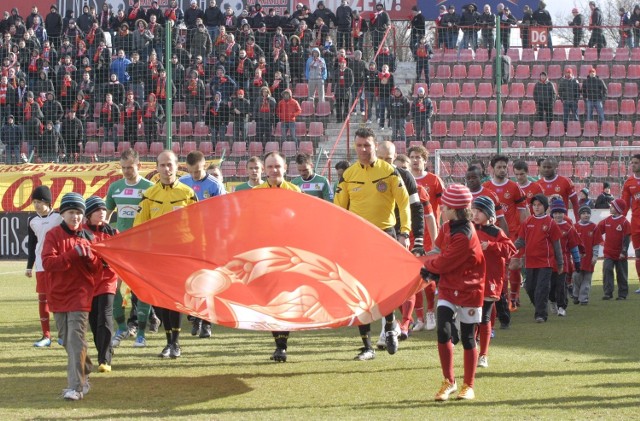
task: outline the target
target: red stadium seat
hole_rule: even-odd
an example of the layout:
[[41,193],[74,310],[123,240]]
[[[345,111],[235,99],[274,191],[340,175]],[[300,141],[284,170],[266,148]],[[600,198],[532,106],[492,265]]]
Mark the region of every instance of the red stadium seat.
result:
[[471,120],[466,122],[466,128],[465,132],[467,137],[471,137],[475,138],[480,136],[481,134],[482,125],[480,121],[477,121]]
[[201,141],[210,137],[209,128],[210,127],[206,126],[204,122],[196,122],[196,124],[194,127],[194,132],[193,134],[195,139],[197,139]]
[[309,119],[313,117],[315,113],[315,105],[314,101],[311,101],[305,100],[301,102],[301,107],[302,111],[298,118]]
[[625,140],[615,140],[614,142],[614,146],[615,148],[624,147],[629,147],[629,141]]
[[[146,142],[142,141],[138,141],[134,143],[133,149],[137,152],[138,152],[139,156],[149,156],[150,154],[149,148]],[[160,145],[160,149],[157,154],[153,154],[156,156],[165,148],[161,142],[154,142],[150,145],[154,147],[154,144],[158,144]]]
[[101,157],[108,158],[112,158],[116,156],[116,153],[115,146],[114,142],[108,141],[102,143],[101,148],[99,155]]
[[616,161],[618,160],[613,160],[613,161],[609,163],[609,172],[611,177],[625,177],[627,174],[627,166],[624,162]]
[[545,147],[559,149],[551,152],[548,152],[548,155],[553,156],[559,156],[561,155],[561,151],[559,150],[561,147],[560,141],[556,140],[548,140],[546,143]]
[[439,64],[437,67],[435,77],[437,79],[447,80],[451,78],[451,69],[449,65],[447,64]]
[[464,178],[466,175],[467,170],[468,166],[468,163],[464,161],[457,161],[455,162],[454,163],[452,173],[452,177],[459,178]]
[[180,156],[184,158],[185,157],[190,153],[197,150],[197,145],[195,141],[184,141],[182,145]]
[[463,150],[474,150],[476,147],[476,145],[474,141],[472,140],[464,140],[460,141],[460,146],[459,148]]
[[312,141],[300,141],[299,144],[298,152],[301,153],[306,153],[312,156],[313,156],[315,152],[314,150],[314,146]]
[[443,84],[438,82],[433,82],[435,83],[431,83],[431,85],[429,89],[429,97],[432,99],[438,99],[443,97],[444,95],[444,86]]
[[[629,64],[627,70],[627,80],[636,80],[640,79],[640,65],[638,64]],[[640,51],[639,49],[639,53],[640,55]]]
[[430,140],[425,143],[425,147],[426,147],[430,154],[434,154],[436,150],[440,149],[441,146],[439,141],[434,140]]
[[599,78],[605,80],[610,78],[610,74],[609,65],[607,64],[598,64],[596,67],[596,71]]
[[470,114],[473,116],[485,116],[487,112],[487,108],[485,100],[474,100],[472,103],[471,110]]
[[483,75],[483,80],[493,80],[493,69],[492,65],[485,65]]
[[524,83],[515,82],[511,84],[510,88],[509,97],[513,99],[519,99],[524,98],[525,94],[525,88]]
[[511,148],[518,149],[522,149],[526,148],[526,143],[525,141],[517,140],[513,140],[511,144]]
[[282,154],[286,157],[292,157],[296,155],[297,153],[296,143],[292,141],[284,141],[286,142],[282,142],[282,151],[281,149]]
[[476,97],[476,87],[475,83],[466,82],[464,83],[463,83],[460,95],[461,98],[468,98],[472,99]]
[[451,100],[443,100],[439,102],[438,110],[438,114],[442,116],[448,116],[453,115],[454,110],[453,103]]
[[226,157],[230,154],[231,150],[231,146],[229,142],[225,141],[220,141],[216,143],[215,148],[214,156],[219,157]]
[[612,155],[613,149],[611,141],[607,140],[604,140],[600,139],[597,144],[598,147],[603,149],[596,152],[596,156],[607,157]]
[[482,66],[477,64],[473,64],[469,66],[467,78],[470,79],[474,79],[478,80],[482,78],[482,74],[483,74],[482,70]]
[[619,121],[618,124],[616,134],[617,137],[631,137],[633,134],[633,127],[631,122],[629,121]]
[[554,102],[553,110],[553,114],[556,116],[562,116],[563,114],[563,106],[562,101],[559,100],[559,99]]
[[331,102],[329,103],[334,103],[335,101],[335,95],[333,91],[333,84],[331,83],[327,83],[325,91],[325,100]]
[[465,65],[463,64],[455,64],[457,65],[453,65],[452,75],[453,79],[466,79],[467,77],[467,70]]
[[567,129],[566,134],[567,137],[580,137],[582,134],[582,130],[579,121],[569,121],[567,125]]
[[614,61],[619,62],[626,62],[629,60],[630,56],[628,48],[624,47],[618,47],[620,48],[616,48],[615,57],[614,56]]
[[187,110],[186,103],[182,101],[177,101],[173,103],[172,111],[172,115],[176,120],[186,116],[187,114]]
[[577,161],[575,164],[573,177],[575,177],[579,179],[585,179],[590,177],[591,172],[590,163],[587,161]]
[[531,78],[537,80],[539,80],[541,72],[546,72],[546,65],[534,64],[531,68],[530,73],[531,71]]
[[279,143],[275,141],[268,141],[270,142],[266,142],[265,147],[264,153],[267,154],[271,153],[269,152],[279,151]]
[[324,135],[324,126],[322,122],[310,122],[309,125],[309,130],[307,134],[307,137],[313,139],[318,139]]
[[617,116],[619,113],[618,101],[616,100],[605,100],[604,103],[604,114],[608,116]]
[[308,84],[306,83],[299,82],[295,84],[293,92],[293,97],[297,100],[305,100],[309,98],[309,93]]
[[521,115],[526,116],[532,116],[536,115],[535,101],[531,100],[523,100],[521,106]]
[[451,162],[447,161],[440,161],[440,174],[442,178],[451,176]]
[[569,48],[568,54],[567,61],[572,62],[577,62],[582,61],[583,57],[582,54],[582,50],[579,48],[571,47],[573,48]]
[[443,142],[443,149],[457,149],[458,147],[457,141],[455,140],[446,140],[444,141]]
[[468,100],[458,100],[455,105],[454,114],[457,116],[465,116],[470,114],[471,110],[470,105]]
[[209,157],[213,156],[214,152],[214,148],[212,142],[208,141],[201,141],[198,145],[198,149],[205,157]]
[[634,99],[623,99],[621,102],[619,111],[620,115],[627,116],[631,116],[635,114],[636,112],[636,104]]
[[[562,147],[565,148],[574,148],[578,147],[577,141],[571,140],[565,140],[563,143]],[[562,157],[566,156],[571,158],[575,157],[575,152],[565,152],[564,150],[560,152]]]
[[529,138],[531,135],[531,123],[528,121],[518,121],[517,123],[515,135],[516,137]]
[[533,49],[529,48],[528,49],[524,49],[522,50],[521,59],[522,62],[532,62],[536,61],[535,57],[535,53]]
[[490,116],[494,117],[497,116],[497,104],[496,100],[490,100],[488,104],[488,106],[487,115]]
[[193,136],[193,129],[192,122],[181,122],[179,126],[179,130],[176,136],[179,139],[183,140],[189,138]]
[[638,98],[638,87],[636,83],[632,83],[625,83],[624,85],[622,94],[623,98]]
[[620,98],[622,95],[622,83],[613,82],[608,84],[608,95],[606,95],[610,98]]
[[117,150],[117,156],[119,156],[125,151],[132,148],[130,141],[122,141],[118,143]]
[[330,116],[331,114],[331,105],[329,101],[319,101],[317,105],[315,112],[315,116],[321,118],[325,118]]
[[550,126],[549,129],[549,137],[556,138],[564,137],[565,136],[564,123],[561,121],[552,121]]
[[437,137],[445,137],[447,134],[447,129],[446,122],[444,121],[435,121],[433,125],[432,132],[432,136]]
[[247,161],[245,160],[241,160],[237,162],[236,173],[236,177],[248,177],[246,165],[247,167]]
[[630,61],[635,62],[636,62],[640,61],[640,50],[636,51],[636,49],[632,49],[632,50],[630,54]]
[[251,156],[261,156],[264,154],[264,150],[262,142],[254,141],[253,141],[249,143],[248,148],[248,155]]
[[474,61],[473,52],[473,51],[468,49],[464,49],[460,51],[460,55],[459,62],[462,63],[467,63],[472,62]]
[[615,122],[613,121],[604,121],[601,126],[600,131],[600,137],[603,138],[608,138],[615,137]]
[[527,80],[531,78],[531,66],[529,65],[521,64],[516,66],[515,77],[516,80]]
[[516,116],[520,114],[520,109],[518,100],[512,99],[505,101],[504,109],[502,111],[503,115],[510,116]]
[[514,136],[515,132],[515,123],[512,121],[502,121],[501,124],[502,137],[510,137]]
[[514,63],[520,61],[520,50],[521,49],[512,47],[507,50],[507,57],[508,55],[511,59],[511,62]]
[[546,48],[540,48],[542,49],[538,49],[537,56],[537,61],[540,62],[547,62],[551,61],[551,50],[550,50]]
[[455,138],[459,138],[463,136],[464,134],[464,122],[460,121],[451,121],[449,125],[449,130],[447,136],[450,137]]
[[222,172],[223,177],[228,178],[235,177],[237,172],[236,167],[236,162],[234,161],[223,161],[220,166],[221,174]]
[[493,95],[493,88],[491,83],[482,82],[478,84],[477,97],[480,98],[491,98]]
[[626,79],[626,69],[625,65],[612,65],[611,78],[611,79],[616,80],[622,80]]
[[605,161],[595,161],[593,167],[591,171],[591,176],[597,178],[607,178],[609,175],[609,164]]
[[582,135],[583,137],[592,138],[596,137],[599,135],[598,130],[598,123],[595,121],[585,121]]
[[489,60],[489,57],[487,49],[482,48],[478,48],[475,52],[475,61],[483,63]]
[[[544,146],[544,145],[543,141],[537,140],[531,140],[529,143],[529,148],[543,148]],[[529,173],[530,173],[534,174],[531,169],[531,165],[529,163]]]
[[460,95],[460,88],[459,83],[455,82],[451,82],[446,84],[444,95],[445,98],[449,98],[456,99],[461,96]]
[[532,133],[531,137],[537,137],[539,138],[548,136],[548,132],[547,123],[543,121],[535,121],[533,125]]
[[307,132],[306,123],[304,122],[296,121],[295,126],[295,132],[297,137],[305,137],[307,136]]
[[557,171],[558,175],[566,177],[572,177],[573,173],[573,163],[570,161],[559,161]]
[[598,60],[598,52],[596,48],[593,48],[589,47],[584,50],[584,60],[590,62],[594,62]]
[[486,137],[493,137],[497,136],[497,122],[495,121],[485,121],[483,123],[481,136]]
[[567,52],[565,48],[554,48],[552,57],[551,61],[559,63],[564,63],[567,59]]
[[602,48],[600,52],[599,59],[602,62],[608,62],[613,61],[614,57],[614,52],[613,48]]
[[396,149],[396,153],[406,155],[407,148],[406,143],[407,142],[401,141],[394,141],[393,144],[394,144]]

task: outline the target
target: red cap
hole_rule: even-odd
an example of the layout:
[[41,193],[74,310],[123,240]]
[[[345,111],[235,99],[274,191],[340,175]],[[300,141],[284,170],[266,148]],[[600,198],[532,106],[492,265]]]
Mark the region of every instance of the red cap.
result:
[[237,92],[237,95],[243,95],[243,97],[245,93],[243,89],[239,89]]
[[627,207],[626,202],[622,199],[617,199],[612,202],[613,206],[620,215],[625,215],[627,212]]

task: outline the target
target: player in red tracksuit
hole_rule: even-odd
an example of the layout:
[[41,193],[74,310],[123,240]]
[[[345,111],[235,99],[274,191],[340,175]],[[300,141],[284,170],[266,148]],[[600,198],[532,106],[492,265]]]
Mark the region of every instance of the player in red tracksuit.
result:
[[591,208],[588,206],[582,206],[579,210],[580,219],[574,226],[579,236],[584,248],[584,253],[581,257],[581,262],[580,269],[573,272],[573,292],[574,304],[587,305],[589,301],[592,277],[594,271],[594,267],[597,261],[599,249],[602,240],[597,231],[597,225],[590,221],[591,213]]
[[438,251],[424,257],[424,267],[421,271],[422,279],[439,279],[439,296],[437,310],[437,322],[438,350],[444,381],[435,397],[435,401],[446,401],[457,388],[453,365],[452,326],[456,317],[460,320],[461,340],[464,350],[464,384],[457,397],[459,399],[474,399],[474,383],[478,353],[474,334],[481,317],[484,290],[485,262],[480,242],[472,223],[470,205],[473,198],[468,188],[458,184],[451,184],[443,193],[441,201],[446,221],[435,241]]
[[613,298],[614,285],[614,268],[618,285],[618,296],[615,300],[626,300],[628,293],[628,268],[627,255],[630,242],[631,226],[624,216],[627,212],[626,203],[623,199],[615,199],[610,206],[611,215],[605,219],[599,222],[597,230],[599,235],[604,236],[604,246],[603,253],[604,257],[603,270],[603,289],[604,291],[603,300],[608,300]]
[[[111,360],[113,352],[111,341],[114,333],[113,324],[113,306],[117,285],[117,276],[110,267],[104,266],[102,271],[96,277],[91,310],[89,317],[89,324],[94,337],[94,343],[98,352],[99,372],[111,372]],[[100,242],[117,234],[117,229],[111,227],[107,222],[107,209],[105,201],[97,196],[91,196],[86,201],[86,229],[93,233],[96,241]]]
[[[567,284],[566,280],[574,271],[580,271],[581,267],[581,253],[585,251],[578,235],[570,219],[566,217],[567,209],[562,199],[553,199],[550,208],[550,214],[556,223],[562,234],[560,243],[562,248],[563,258],[562,265],[564,269],[563,273],[558,273],[558,263],[554,268],[551,278],[550,296],[551,310],[552,313],[562,317],[566,316],[566,309],[568,304],[567,293]],[[570,264],[573,260],[573,266]]]
[[67,368],[67,378],[68,386],[63,391],[63,397],[67,400],[81,400],[89,389],[88,378],[93,366],[87,352],[86,333],[89,313],[93,296],[95,280],[95,273],[101,271],[102,263],[92,252],[90,246],[94,236],[82,227],[82,221],[85,209],[85,201],[79,193],[67,193],[62,197],[59,210],[64,222],[47,233],[43,247],[42,255],[44,271],[49,272],[50,288],[48,298],[50,309],[54,314],[59,336],[62,340],[68,357]]
[[548,199],[543,195],[537,195],[530,201],[534,212],[521,226],[519,234],[515,244],[518,249],[524,248],[525,255],[526,282],[525,287],[528,295],[535,308],[534,316],[536,323],[545,323],[549,314],[547,310],[552,270],[558,261],[557,273],[564,273],[564,265],[560,241],[562,234],[557,225],[546,212],[548,208]]
[[[621,197],[626,203],[627,210],[631,210],[631,239],[635,253],[635,265],[638,276],[640,276],[640,154],[634,154],[630,160],[632,174],[625,182],[623,186]],[[640,288],[634,292],[640,294]]]
[[501,298],[505,277],[506,263],[517,251],[513,243],[500,228],[496,227],[493,223],[496,219],[494,202],[484,195],[474,199],[472,204],[473,220],[486,262],[486,268],[482,317],[479,329],[480,343],[480,349],[477,367],[488,367],[488,351],[491,335],[491,315],[494,303]]

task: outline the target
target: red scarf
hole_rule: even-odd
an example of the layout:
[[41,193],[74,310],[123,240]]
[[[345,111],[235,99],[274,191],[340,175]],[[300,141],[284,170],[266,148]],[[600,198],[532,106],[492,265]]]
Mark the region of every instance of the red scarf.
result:
[[244,59],[240,59],[238,65],[236,69],[236,72],[239,74],[244,74],[244,62],[245,62],[247,58],[245,57]]
[[31,104],[28,100],[25,104],[24,109],[24,120],[27,121],[31,120]]
[[76,113],[76,114],[84,108],[85,101],[84,99],[82,100],[76,100],[78,101],[74,102],[73,109]]
[[135,110],[135,103],[127,103],[125,108],[126,114],[126,118],[131,118]]
[[251,58],[249,59],[254,59],[255,57],[255,52],[254,45],[251,45],[247,44],[245,49],[246,51],[247,57]]
[[171,20],[175,22],[177,20],[176,9],[177,8],[170,8],[166,9],[164,14],[166,19],[167,19]]
[[108,25],[109,21],[109,12],[107,11],[103,11],[101,14],[101,27],[103,27],[103,28]]
[[419,112],[424,112],[426,111],[426,107],[425,106],[424,101],[422,98],[418,98],[417,101],[417,108]]
[[89,45],[93,45],[95,40],[95,35],[96,31],[95,28],[92,27],[88,34],[87,35],[86,39]]
[[156,92],[156,97],[160,99],[166,99],[166,79],[165,77],[161,77],[157,79]]
[[260,76],[260,78],[254,78],[253,83],[254,86],[258,87],[263,86],[263,80]]
[[359,38],[360,36],[361,29],[362,25],[362,20],[363,19],[359,18],[358,19],[354,19],[352,22],[352,36],[355,38]]
[[233,26],[233,19],[234,15],[227,15],[225,21],[225,26],[229,27]]
[[156,80],[158,76],[157,65],[157,61],[156,63],[152,62],[150,62],[148,67],[151,72],[152,76],[152,79]]
[[6,103],[6,98],[7,94],[8,86],[7,84],[0,84],[0,105],[5,105]]
[[344,86],[345,85],[344,74],[344,70],[341,69],[339,73],[339,84],[340,86]]
[[261,105],[259,111],[263,113],[270,113],[271,111],[269,106],[269,102],[267,98],[265,97],[263,100]]
[[380,72],[378,74],[379,80],[384,84],[388,83],[390,76],[391,76],[390,73],[386,73]]
[[305,31],[301,31],[298,35],[298,37],[300,40],[301,43],[303,39],[305,34]]
[[144,116],[146,118],[151,118],[155,115],[156,109],[156,104],[155,102],[153,103],[148,103]]
[[64,80],[63,83],[61,93],[61,97],[66,97],[68,93],[67,91],[71,86],[71,81],[69,80]]
[[49,60],[50,52],[50,48],[46,47],[42,49],[41,58],[46,59],[44,60]]
[[203,63],[199,63],[197,64],[196,65],[196,70],[199,76],[204,76],[205,74],[205,70],[204,65]]
[[274,79],[274,80],[270,88],[270,92],[273,94],[277,88],[278,89],[280,87],[280,83],[281,79]]
[[292,44],[291,48],[291,52],[293,53],[297,53],[299,50],[299,46],[297,45],[293,46]]
[[267,69],[266,64],[262,63],[260,63],[257,68],[261,70],[263,77],[267,75]]
[[220,45],[225,44],[226,40],[224,35],[219,35],[216,40],[215,43],[216,46]]
[[42,108],[44,104],[46,101],[47,100],[40,98],[42,97],[38,97],[35,102]]
[[106,102],[105,102],[104,106],[103,104],[102,113],[105,114],[106,112],[107,116],[107,120],[108,122],[112,122],[112,108],[110,104]]
[[426,50],[426,45],[422,45],[421,43],[417,49],[417,56],[420,58],[424,58],[428,57],[427,48]]
[[95,63],[98,63],[102,52],[104,48],[99,46],[95,53],[93,59]]
[[193,78],[189,83],[188,89],[192,96],[197,96],[197,80],[193,80]]
[[139,8],[140,7],[136,7],[132,9],[128,16],[129,20],[134,20],[136,19]]
[[28,71],[32,73],[36,73],[38,69],[37,62],[38,58],[33,56],[28,67]]
[[[235,46],[235,41],[233,42],[228,44],[225,51],[228,58],[229,57],[230,57],[233,50],[234,44]],[[248,56],[248,51],[247,54]]]

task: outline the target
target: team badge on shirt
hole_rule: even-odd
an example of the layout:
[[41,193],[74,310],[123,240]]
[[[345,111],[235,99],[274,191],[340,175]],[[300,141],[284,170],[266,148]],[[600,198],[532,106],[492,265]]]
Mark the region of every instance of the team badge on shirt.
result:
[[471,317],[473,317],[475,315],[476,311],[475,309],[469,309],[468,311],[468,315]]
[[616,231],[622,231],[623,227],[622,229],[622,225],[618,225],[616,228]]
[[561,190],[560,186],[556,186],[554,190],[559,193]]
[[545,232],[547,232],[549,228],[547,225],[543,225],[542,227],[542,231]]
[[505,192],[504,197],[505,199],[509,199],[511,196],[512,195],[508,192]]
[[203,194],[203,196],[205,199],[211,197],[210,192],[206,190],[205,190]]
[[387,184],[383,181],[379,181],[376,186],[377,190],[382,193],[386,192],[388,188]]

